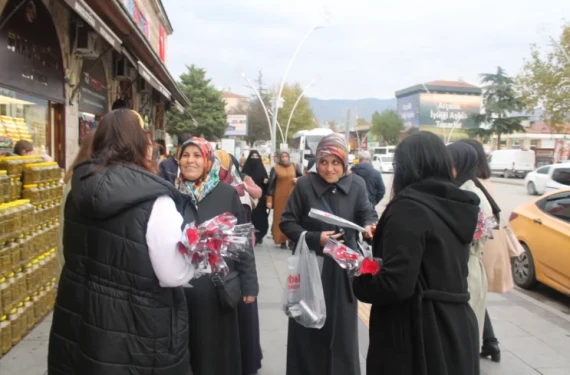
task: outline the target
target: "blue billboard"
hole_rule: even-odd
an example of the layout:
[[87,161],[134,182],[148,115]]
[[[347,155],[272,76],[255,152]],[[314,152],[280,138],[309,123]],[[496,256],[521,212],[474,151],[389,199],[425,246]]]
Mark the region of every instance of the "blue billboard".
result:
[[408,96],[397,98],[397,111],[403,121],[405,128],[412,127],[412,126],[416,127],[420,125],[420,107],[419,109],[420,99],[419,94],[414,94]]

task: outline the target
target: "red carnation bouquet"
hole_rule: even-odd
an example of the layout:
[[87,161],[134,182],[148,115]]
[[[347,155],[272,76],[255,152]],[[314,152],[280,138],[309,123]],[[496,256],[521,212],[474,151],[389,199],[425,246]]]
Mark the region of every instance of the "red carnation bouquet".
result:
[[223,277],[229,273],[229,269],[224,259],[227,258],[239,261],[242,253],[249,253],[249,249],[252,245],[252,235],[254,231],[254,227],[251,223],[245,224],[237,224],[237,218],[229,212],[217,216],[198,225],[194,222],[187,224],[183,231],[182,238],[178,245],[179,251],[184,255],[188,262],[192,263],[196,269],[195,278],[199,277],[205,274],[210,274],[215,273]]
[[380,271],[381,263],[380,259],[372,257],[372,253],[369,247],[364,248],[365,245],[359,244],[360,251],[356,251],[348,247],[342,243],[333,239],[329,238],[327,243],[324,248],[323,253],[333,258],[341,268],[345,269],[350,274],[354,276],[358,276],[366,274],[376,275]]

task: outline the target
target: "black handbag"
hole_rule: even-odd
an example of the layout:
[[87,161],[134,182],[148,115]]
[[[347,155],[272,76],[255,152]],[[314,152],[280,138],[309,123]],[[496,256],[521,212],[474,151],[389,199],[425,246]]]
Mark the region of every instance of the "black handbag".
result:
[[229,274],[222,278],[219,274],[213,274],[211,278],[217,292],[219,302],[223,309],[236,309],[242,298],[241,283],[238,271],[231,271]]

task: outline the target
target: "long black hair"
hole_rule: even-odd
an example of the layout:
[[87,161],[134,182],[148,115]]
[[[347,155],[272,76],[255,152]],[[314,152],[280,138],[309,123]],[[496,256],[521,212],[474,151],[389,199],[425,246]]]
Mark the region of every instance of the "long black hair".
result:
[[448,151],[443,141],[437,136],[430,132],[421,131],[404,138],[397,147],[394,156],[395,163],[393,187],[393,195],[396,196],[409,185],[422,181],[429,178],[435,178],[453,182],[453,177],[452,162]]
[[469,180],[476,180],[478,168],[479,165],[477,152],[472,146],[464,142],[456,142],[447,146],[451,156],[456,175],[455,176],[455,181],[459,187]]
[[492,176],[485,151],[482,144],[476,140],[470,139],[463,139],[457,142],[465,143],[473,147],[477,153],[478,159],[478,163],[477,178],[487,180]]

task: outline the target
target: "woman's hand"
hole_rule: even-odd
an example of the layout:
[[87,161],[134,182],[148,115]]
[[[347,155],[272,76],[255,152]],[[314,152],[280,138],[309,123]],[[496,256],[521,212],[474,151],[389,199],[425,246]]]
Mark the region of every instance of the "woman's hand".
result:
[[321,246],[325,246],[328,241],[329,238],[336,239],[340,238],[342,235],[342,233],[337,233],[334,231],[327,231],[325,232],[321,232],[320,241]]
[[299,178],[293,178],[293,183],[296,184],[298,179]]
[[376,228],[376,224],[372,224],[374,225],[369,225],[365,228],[364,237],[369,238],[369,239],[373,238]]
[[264,184],[267,184],[269,182],[268,178],[266,178],[263,180]]
[[254,302],[255,302],[256,298],[255,296],[243,296],[243,302],[246,304],[250,304]]

